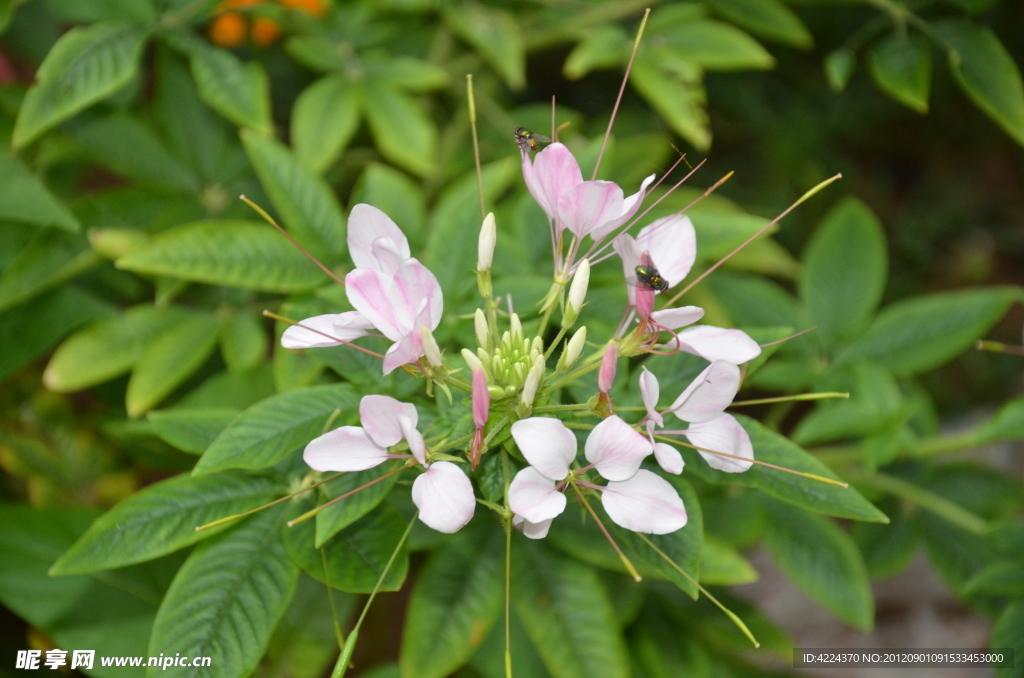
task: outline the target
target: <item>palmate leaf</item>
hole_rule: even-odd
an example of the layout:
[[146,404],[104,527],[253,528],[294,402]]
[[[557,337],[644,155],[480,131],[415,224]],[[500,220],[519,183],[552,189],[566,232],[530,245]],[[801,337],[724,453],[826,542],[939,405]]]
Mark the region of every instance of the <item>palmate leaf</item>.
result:
[[332,384],[294,390],[271,397],[250,407],[228,426],[205,452],[194,470],[195,476],[231,468],[261,469],[275,465],[321,434],[324,426],[334,411],[340,409],[342,414],[335,424],[340,425],[356,416],[359,402],[354,389],[348,384]]
[[290,140],[296,157],[313,172],[321,173],[336,161],[357,130],[359,122],[359,111],[358,90],[341,74],[329,74],[316,81],[301,93],[295,103],[291,120]]
[[272,500],[287,489],[283,482],[233,471],[199,478],[184,474],[150,485],[98,518],[70,549],[61,556],[49,571],[52,576],[63,576],[116,568],[149,560],[168,554],[205,539],[228,528],[230,524],[198,532],[195,528],[218,519],[255,508]]
[[401,652],[402,677],[407,678],[444,678],[468,661],[479,644],[483,641],[502,608],[504,587],[504,533],[491,521],[479,521],[465,528],[433,555],[416,582],[406,615]]
[[44,184],[8,153],[4,152],[0,154],[0,219],[43,226],[51,226],[76,233],[80,228],[80,223],[55,196],[51,194]]
[[250,674],[265,651],[273,630],[293,595],[299,569],[287,558],[280,533],[287,507],[279,505],[248,518],[240,525],[194,550],[174,579],[158,612],[150,641],[149,654],[204,656],[214,658],[209,667],[172,667],[167,670],[150,667],[146,673],[151,676],[212,676],[216,678],[237,678]]
[[111,21],[97,23],[87,27],[76,27],[64,34],[52,49],[39,67],[36,84],[30,88],[20,109],[13,133],[12,145],[16,149],[23,148],[44,132],[92,104],[109,96],[127,84],[135,76],[143,44],[149,30],[142,26]]
[[[839,517],[872,522],[888,522],[888,518],[853,488],[844,488],[755,464],[744,473],[727,473],[713,469],[692,448],[680,447],[688,473],[694,473],[703,480],[718,484],[732,484],[758,488],[776,498],[815,512]],[[755,459],[801,472],[838,480],[837,476],[826,466],[790,440],[766,428],[757,421],[741,415],[735,415],[749,435],[753,446]]]
[[307,291],[323,284],[328,279],[321,271],[268,225],[252,221],[210,220],[182,225],[156,235],[142,246],[117,260],[117,267],[138,273],[165,276],[197,282],[271,292],[294,292]]

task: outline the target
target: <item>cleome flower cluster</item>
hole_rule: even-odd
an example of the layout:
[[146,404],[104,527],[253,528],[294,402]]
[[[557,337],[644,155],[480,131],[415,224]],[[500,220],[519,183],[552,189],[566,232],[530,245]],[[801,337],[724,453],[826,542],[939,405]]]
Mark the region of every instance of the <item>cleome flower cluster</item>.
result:
[[[542,302],[535,336],[527,336],[519,316],[493,296],[490,269],[497,236],[493,214],[486,217],[481,228],[476,276],[483,303],[473,316],[477,348],[461,350],[462,365],[443,355],[433,336],[443,312],[443,294],[435,275],[413,256],[403,231],[379,209],[363,204],[354,206],[348,223],[348,244],[355,268],[344,277],[347,297],[355,311],[310,317],[287,329],[281,341],[289,349],[353,345],[362,336],[384,336],[393,343],[382,357],[382,374],[402,368],[450,394],[450,386],[471,396],[474,433],[457,444],[440,440],[433,450],[419,430],[416,406],[382,395],[368,395],[360,401],[360,426],[341,426],[315,439],[304,450],[304,460],[314,471],[360,472],[395,458],[422,471],[413,483],[412,496],[422,522],[440,532],[455,533],[472,519],[479,504],[497,511],[531,539],[545,538],[554,519],[565,511],[570,496],[599,520],[589,502],[599,499],[606,515],[624,529],[656,535],[674,532],[687,524],[686,506],[665,474],[682,474],[684,463],[670,436],[684,436],[712,467],[729,473],[749,470],[754,456],[750,439],[735,418],[725,412],[741,386],[741,365],[760,355],[761,347],[742,331],[697,324],[704,312],[696,306],[655,309],[656,294],[685,280],[696,258],[696,235],[691,221],[682,213],[657,220],[630,234],[646,212],[637,215],[656,176],[652,175],[629,197],[613,181],[585,180],[569,148],[555,141],[531,158],[529,148],[521,148],[524,183],[547,217],[552,247],[552,286]],[[631,421],[617,412],[610,393],[618,360],[647,353],[668,354],[680,351],[696,354],[711,363],[666,406],[662,406],[658,376],[644,368],[638,379],[645,410]],[[629,298],[616,331],[584,358],[587,343],[598,339],[576,324],[585,302],[592,267],[618,256]],[[469,474],[487,454],[507,454],[504,506],[476,498]],[[598,391],[586,403],[561,403],[566,386],[597,370]],[[576,422],[581,412],[601,419],[596,425]],[[559,325],[552,324],[556,309],[562,315]],[[682,425],[668,426],[671,417]]]

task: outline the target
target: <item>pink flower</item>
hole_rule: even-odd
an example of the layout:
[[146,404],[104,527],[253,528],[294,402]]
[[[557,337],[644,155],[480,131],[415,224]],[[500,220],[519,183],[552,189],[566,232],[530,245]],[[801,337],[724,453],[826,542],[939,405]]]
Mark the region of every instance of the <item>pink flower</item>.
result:
[[372,323],[356,310],[337,314],[327,314],[313,317],[302,320],[300,325],[292,325],[282,334],[281,343],[284,348],[295,349],[336,346],[366,336],[368,330],[373,328]]
[[359,268],[346,275],[346,290],[349,301],[374,327],[395,343],[388,349],[383,362],[383,374],[388,374],[399,366],[414,362],[424,355],[422,327],[432,331],[438,327],[443,311],[443,298],[441,289],[434,275],[415,258],[403,261],[392,277],[373,268]]
[[761,349],[757,342],[744,332],[737,329],[725,329],[704,325],[690,328],[680,332],[665,345],[670,349],[676,348],[712,361],[724,360],[738,365],[749,361],[760,355]]
[[[653,265],[672,288],[687,276],[695,261],[696,253],[696,237],[694,228],[689,217],[674,215],[657,220],[640,230],[636,238],[624,233],[611,242],[621,259],[626,279],[635,278],[635,267],[640,264],[641,255],[645,250],[650,252]],[[630,286],[628,290],[630,303],[635,303],[637,288]]]
[[613,342],[609,342],[603,355],[598,377],[598,387],[601,392],[607,394],[611,389],[613,385],[616,373],[618,353],[617,345]]
[[406,439],[413,456],[427,469],[413,483],[412,498],[419,511],[420,520],[439,532],[454,533],[472,519],[476,504],[471,482],[464,472],[454,463],[443,461],[427,463],[424,440],[417,429],[418,415],[414,405],[401,402],[387,396],[371,395],[363,398],[360,404],[360,419],[363,427],[344,426],[320,436],[306,446],[303,457],[308,465],[318,471],[360,471],[372,468],[389,459],[408,457],[389,453],[388,448]]

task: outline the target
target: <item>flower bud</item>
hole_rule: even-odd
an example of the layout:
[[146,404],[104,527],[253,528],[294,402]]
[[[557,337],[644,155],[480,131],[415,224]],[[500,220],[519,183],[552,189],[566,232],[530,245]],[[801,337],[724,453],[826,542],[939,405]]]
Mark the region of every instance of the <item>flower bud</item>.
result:
[[422,326],[421,331],[424,354],[431,366],[436,367],[441,367],[443,362],[440,350],[429,328]]
[[570,339],[559,360],[556,369],[561,372],[570,369],[579,357],[585,344],[587,333],[587,329],[585,325],[576,331]]
[[609,393],[615,378],[618,353],[618,348],[614,341],[610,341],[606,347],[599,372],[598,379],[599,390],[603,393]]
[[489,347],[489,332],[486,317],[483,310],[478,308],[474,315],[474,321],[476,337],[479,347],[486,349]]
[[522,396],[521,401],[522,405],[528,407],[532,405],[544,373],[544,363],[542,357],[535,361],[526,377],[522,392]]
[[524,335],[522,326],[518,314],[512,313],[510,319],[511,342],[513,346],[521,343]]
[[461,353],[468,367],[473,371],[484,368],[479,358],[470,351],[464,348]]
[[496,228],[495,219],[493,213],[488,213],[483,222],[479,236],[478,247],[478,258],[477,271],[487,271],[491,269],[493,258],[493,254],[496,242]]
[[567,305],[562,324],[566,328],[571,327],[578,317],[584,303],[589,284],[590,272],[590,265],[588,259],[583,259],[578,266],[569,289]]
[[472,410],[474,423],[477,428],[481,428],[485,426],[487,422],[490,404],[490,394],[488,387],[487,379],[483,369],[479,367],[473,370],[472,395]]

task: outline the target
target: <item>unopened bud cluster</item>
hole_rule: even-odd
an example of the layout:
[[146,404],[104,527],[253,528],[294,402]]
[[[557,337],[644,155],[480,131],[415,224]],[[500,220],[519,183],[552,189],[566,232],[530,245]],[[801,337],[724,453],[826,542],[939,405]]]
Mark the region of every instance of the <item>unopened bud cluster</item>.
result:
[[[478,364],[484,368],[492,396],[500,398],[512,396],[518,392],[532,390],[531,401],[543,376],[544,367],[543,342],[539,337],[527,338],[524,334],[518,315],[511,314],[510,329],[505,331],[496,346],[490,352],[485,344],[480,346],[475,354],[464,349],[463,355],[471,366]],[[478,332],[478,340],[486,339],[484,332]],[[531,372],[536,375],[531,379]]]

